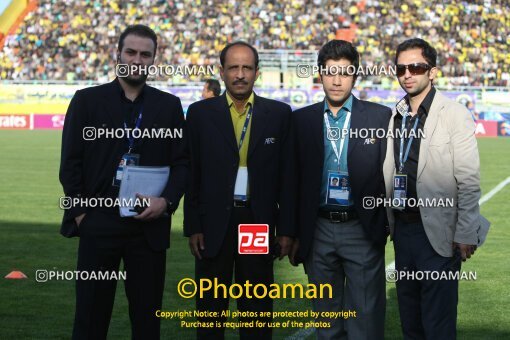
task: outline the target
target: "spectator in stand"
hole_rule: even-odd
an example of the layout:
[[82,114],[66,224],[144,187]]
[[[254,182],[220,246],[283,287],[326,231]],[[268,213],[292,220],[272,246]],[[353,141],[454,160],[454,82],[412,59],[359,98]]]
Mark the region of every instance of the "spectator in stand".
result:
[[[260,49],[318,50],[324,41],[337,38],[343,28],[355,30],[354,43],[358,48],[366,65],[391,64],[396,46],[411,36],[421,36],[437,47],[441,68],[438,83],[445,78],[445,83],[460,86],[510,86],[510,17],[506,14],[509,6],[507,0],[453,0],[449,3],[439,2],[429,5],[424,0],[404,0],[396,7],[394,1],[370,0],[349,0],[338,2],[331,0],[294,0],[283,3],[270,3],[259,0],[228,1],[212,0],[202,3],[190,0],[178,1],[156,1],[142,0],[136,3],[99,0],[88,2],[73,0],[62,2],[40,0],[38,8],[29,14],[13,35],[8,35],[0,55],[0,79],[23,80],[91,80],[105,82],[114,77],[115,51],[110,47],[115,45],[115,37],[120,34],[119,28],[140,21],[154,29],[162,42],[157,51],[161,63],[185,65],[191,64],[208,65],[220,63],[217,57],[226,43],[241,39]],[[188,80],[204,81],[199,75],[186,78],[151,78],[178,83]]]

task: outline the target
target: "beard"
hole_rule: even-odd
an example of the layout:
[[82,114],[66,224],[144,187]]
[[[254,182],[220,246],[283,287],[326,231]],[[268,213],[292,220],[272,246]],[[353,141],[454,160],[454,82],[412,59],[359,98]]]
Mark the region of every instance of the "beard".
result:
[[136,87],[145,83],[148,76],[149,75],[140,75],[142,76],[137,76],[135,77],[131,76],[125,77],[123,78],[125,82],[132,86]]
[[[129,74],[127,75],[129,76],[121,78],[129,85],[134,87],[139,86],[145,83],[148,77],[148,74],[134,75]],[[117,60],[117,64],[129,65],[128,63],[123,61],[121,57],[119,56]]]

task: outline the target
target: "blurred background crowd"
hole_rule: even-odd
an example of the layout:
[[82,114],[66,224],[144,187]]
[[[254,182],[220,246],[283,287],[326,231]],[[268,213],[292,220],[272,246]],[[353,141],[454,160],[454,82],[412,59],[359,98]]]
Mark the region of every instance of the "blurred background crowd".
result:
[[385,0],[344,1],[314,0],[265,1],[259,0],[226,0],[143,1],[72,0],[60,1],[40,0],[35,11],[29,13],[14,34],[5,37],[4,45],[0,52],[0,79],[25,80],[92,80],[107,81],[112,74],[115,63],[117,43],[120,33],[127,25],[137,23],[147,24],[157,32],[159,39],[157,57],[159,63],[178,65],[203,65],[219,63],[219,52],[230,41],[245,40],[260,50],[318,50],[326,41],[338,37],[339,32],[349,31],[366,65],[393,64],[395,47],[406,38],[421,37],[430,42],[437,50],[441,77],[452,85],[467,86],[510,86],[510,17],[507,12],[508,0],[436,1],[408,0],[401,1]]

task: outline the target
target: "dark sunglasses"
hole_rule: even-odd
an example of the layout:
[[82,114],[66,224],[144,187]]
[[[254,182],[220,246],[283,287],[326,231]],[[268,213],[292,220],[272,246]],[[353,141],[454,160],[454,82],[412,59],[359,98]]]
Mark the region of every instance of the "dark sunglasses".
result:
[[423,63],[414,63],[412,64],[405,65],[401,64],[397,64],[396,67],[396,72],[398,77],[399,77],[403,76],[406,72],[407,68],[411,74],[412,75],[422,75],[432,68],[430,65]]

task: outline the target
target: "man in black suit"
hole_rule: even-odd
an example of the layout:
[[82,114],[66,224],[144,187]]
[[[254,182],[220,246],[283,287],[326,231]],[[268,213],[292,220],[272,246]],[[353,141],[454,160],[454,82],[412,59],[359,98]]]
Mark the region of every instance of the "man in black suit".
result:
[[[271,251],[281,258],[288,254],[294,232],[294,220],[293,191],[290,164],[292,139],[289,134],[290,128],[291,109],[288,105],[254,95],[253,87],[258,75],[258,52],[251,46],[242,42],[236,42],[226,46],[220,54],[221,67],[220,71],[227,90],[222,96],[199,101],[190,106],[187,115],[187,127],[190,149],[190,164],[191,174],[184,207],[184,231],[189,240],[191,252],[195,257],[195,279],[215,279],[228,287],[231,283],[234,269],[236,283],[273,284],[273,259],[271,254],[239,254],[238,249],[238,225],[245,223],[268,224],[270,228],[269,239]],[[272,311],[272,299],[247,299],[245,295],[237,300],[239,311]],[[197,310],[219,311],[228,309],[228,298],[215,298],[210,292],[202,298],[197,298]],[[271,329],[256,328],[252,329],[240,328],[240,337],[253,336],[263,339],[271,337]],[[224,329],[212,329],[198,328],[197,336],[204,339],[224,337]],[[277,243],[273,238],[276,230]],[[281,253],[277,249],[276,244],[281,247]],[[213,320],[223,322],[223,318]]]
[[[356,80],[356,74],[351,70],[357,70],[359,65],[359,54],[351,43],[341,40],[333,40],[324,45],[319,52],[318,63],[321,73],[321,79],[326,97],[324,101],[293,112],[296,146],[295,150],[298,194],[298,242],[294,242],[289,258],[294,265],[303,261],[310,282],[316,284],[330,283],[333,287],[333,299],[314,299],[313,304],[315,311],[334,311],[349,310],[357,312],[355,318],[322,320],[331,323],[331,328],[317,328],[318,339],[384,339],[385,294],[384,249],[387,235],[385,210],[381,208],[367,210],[363,206],[363,197],[380,197],[385,194],[382,167],[386,146],[385,139],[359,138],[365,134],[361,129],[382,129],[386,131],[391,112],[389,108],[355,98],[351,92]],[[339,179],[337,186],[331,185],[334,178]],[[359,136],[351,132],[360,132]]]
[[[119,193],[118,168],[136,158],[141,166],[171,166],[171,175],[160,197],[150,197],[150,205],[136,217],[120,217],[118,207],[98,207],[74,206],[64,212],[61,234],[67,237],[80,236],[77,270],[82,271],[117,272],[122,258],[126,274],[125,289],[128,300],[133,339],[159,339],[160,325],[154,311],[161,308],[165,273],[166,250],[169,246],[170,218],[184,192],[188,161],[184,140],[178,136],[178,131],[183,130],[184,120],[180,99],[146,85],[146,75],[139,73],[117,78],[111,83],[77,91],[71,102],[66,115],[62,141],[60,179],[65,195],[74,198],[117,198]],[[73,339],[106,339],[116,288],[116,281],[90,281],[76,280],[76,310],[73,334]],[[138,65],[152,65],[158,43],[156,34],[147,26],[135,25],[127,28],[119,38],[117,64]],[[176,132],[172,138],[129,138],[126,132],[122,138],[94,138],[90,132],[94,127],[99,137],[99,129],[128,129],[137,127],[142,131],[153,131],[161,128]]]

